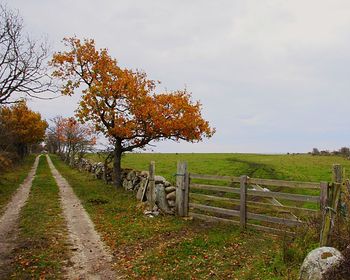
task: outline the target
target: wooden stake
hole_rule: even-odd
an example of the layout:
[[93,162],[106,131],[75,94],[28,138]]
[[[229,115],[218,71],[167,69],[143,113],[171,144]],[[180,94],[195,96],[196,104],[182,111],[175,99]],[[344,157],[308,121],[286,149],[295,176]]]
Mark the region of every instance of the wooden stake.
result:
[[189,192],[189,176],[187,170],[187,163],[185,162],[178,162],[177,166],[176,183],[176,212],[180,217],[184,217],[188,215],[189,199],[188,200]]
[[240,225],[241,229],[245,229],[246,228],[247,218],[247,202],[246,204],[247,198],[247,177],[248,176],[244,175],[240,177]]
[[320,185],[320,208],[321,212],[323,212],[328,204],[328,182],[321,182]]
[[148,199],[149,201],[151,210],[152,210],[155,204],[155,162],[153,161],[150,162],[149,171],[149,181],[148,179],[149,194],[150,194]]
[[328,205],[325,208],[322,227],[320,235],[320,246],[327,246],[330,235],[334,221],[338,208],[338,204],[340,196],[341,187],[342,181],[342,170],[341,165],[337,164],[333,164],[333,182],[328,201],[329,201]]

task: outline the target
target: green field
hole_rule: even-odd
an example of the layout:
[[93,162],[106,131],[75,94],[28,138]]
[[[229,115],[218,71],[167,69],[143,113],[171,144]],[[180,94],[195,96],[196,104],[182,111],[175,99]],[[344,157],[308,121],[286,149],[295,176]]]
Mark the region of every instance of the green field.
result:
[[[337,156],[314,156],[306,154],[290,155],[274,155],[252,154],[225,154],[207,153],[203,154],[191,153],[176,154],[154,153],[126,153],[122,159],[122,167],[140,170],[148,170],[150,161],[155,161],[156,165],[156,174],[161,175],[174,183],[176,170],[177,161],[186,161],[190,172],[196,173],[234,176],[247,175],[251,177],[262,178],[292,180],[317,182],[322,181],[331,181],[332,171],[332,164],[340,164],[348,170],[350,170],[350,160]],[[102,160],[97,154],[90,154],[86,157],[98,161]]]
[[[346,170],[350,170],[350,160],[339,156],[315,156],[308,154],[272,155],[258,154],[224,154],[208,153],[202,154],[198,153],[167,153],[125,153],[122,159],[122,167],[140,170],[147,170],[150,162],[155,160],[156,166],[156,174],[164,176],[169,181],[174,184],[175,182],[176,167],[178,161],[187,161],[189,172],[203,174],[221,175],[236,176],[247,175],[252,178],[258,178],[288,180],[311,182],[332,181],[332,164],[341,164]],[[319,190],[314,190],[283,188],[280,188],[276,191],[291,193],[309,195],[319,195]],[[319,205],[312,203],[296,203],[292,201],[284,200],[279,201],[286,205],[317,209]],[[96,154],[90,154],[86,156],[94,161],[103,161],[102,157]],[[201,182],[207,184],[228,184],[224,182],[205,181]],[[237,195],[227,194],[225,196],[237,199]],[[199,191],[204,194],[211,194],[210,192],[204,191]],[[277,189],[269,187],[272,191]],[[221,206],[216,204],[212,206]],[[225,204],[220,203],[223,207]]]

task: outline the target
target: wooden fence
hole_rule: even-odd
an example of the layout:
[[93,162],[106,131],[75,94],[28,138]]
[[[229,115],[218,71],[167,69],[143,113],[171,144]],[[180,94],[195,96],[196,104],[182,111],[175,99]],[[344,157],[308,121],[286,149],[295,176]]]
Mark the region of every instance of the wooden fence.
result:
[[276,233],[288,231],[287,229],[302,224],[310,215],[318,213],[326,207],[332,184],[325,182],[316,183],[311,182],[288,181],[254,178],[250,178],[245,175],[239,177],[227,176],[206,175],[189,173],[187,169],[187,163],[181,162],[178,163],[176,197],[176,211],[179,216],[187,216],[208,221],[219,221],[239,225],[242,229],[249,228]]

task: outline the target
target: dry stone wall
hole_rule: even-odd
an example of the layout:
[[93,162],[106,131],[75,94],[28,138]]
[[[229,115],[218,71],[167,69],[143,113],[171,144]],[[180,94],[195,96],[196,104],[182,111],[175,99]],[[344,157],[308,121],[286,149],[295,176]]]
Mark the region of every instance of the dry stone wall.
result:
[[[147,201],[151,201],[152,195],[156,205],[146,214],[152,215],[156,215],[160,213],[173,215],[175,213],[176,197],[176,187],[174,186],[163,177],[156,175],[154,179],[155,183],[154,193],[152,194],[149,187],[149,171],[141,171],[130,169],[123,169],[122,174],[123,188],[128,191],[133,191],[136,195],[136,199],[143,202]],[[81,159],[75,159],[74,166],[80,170],[92,173],[95,178],[99,179],[103,179],[108,183],[112,183],[112,169],[104,166],[103,162],[93,162],[83,158]]]

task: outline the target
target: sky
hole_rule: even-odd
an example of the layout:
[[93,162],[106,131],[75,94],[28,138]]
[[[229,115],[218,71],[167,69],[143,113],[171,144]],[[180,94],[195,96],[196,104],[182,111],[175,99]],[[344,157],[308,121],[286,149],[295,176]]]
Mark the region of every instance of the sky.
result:
[[[93,1],[89,0],[12,0],[0,2],[13,9],[17,8],[24,21],[25,29],[31,37],[39,39],[46,36],[54,51],[64,50],[62,38],[72,36],[95,39],[98,48],[108,48],[110,55],[116,59],[122,67],[144,70],[150,79],[159,80],[163,82],[157,87],[158,92],[187,88],[192,94],[193,100],[201,100],[203,115],[217,131],[213,137],[196,144],[168,141],[158,143],[148,151],[161,152],[215,152],[278,153],[309,152],[314,147],[331,150],[350,145],[350,1],[346,0],[240,0],[199,0],[130,0],[126,1],[112,0]],[[32,109],[41,113],[44,118],[49,119],[57,115],[72,116],[80,96],[59,98],[49,101],[34,100],[29,103]]]

